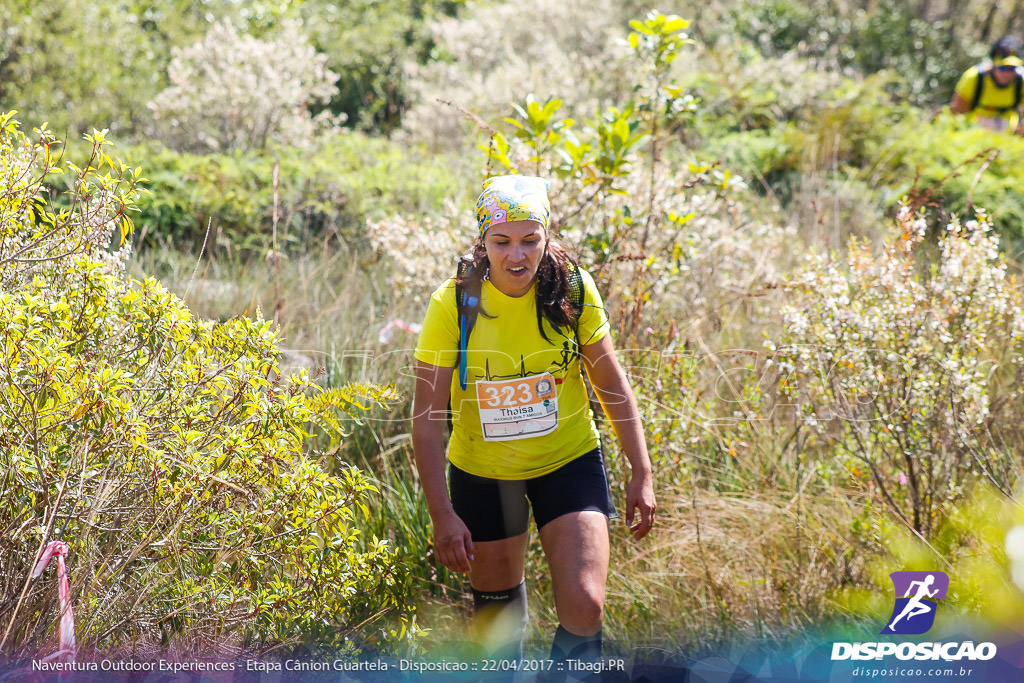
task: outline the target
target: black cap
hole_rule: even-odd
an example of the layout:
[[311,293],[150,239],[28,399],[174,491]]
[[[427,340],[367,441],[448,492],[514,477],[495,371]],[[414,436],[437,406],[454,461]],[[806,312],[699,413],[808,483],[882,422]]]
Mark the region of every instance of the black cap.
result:
[[1005,35],[997,40],[992,46],[989,54],[990,58],[994,60],[1013,55],[1018,55],[1022,46],[1021,40],[1016,35]]

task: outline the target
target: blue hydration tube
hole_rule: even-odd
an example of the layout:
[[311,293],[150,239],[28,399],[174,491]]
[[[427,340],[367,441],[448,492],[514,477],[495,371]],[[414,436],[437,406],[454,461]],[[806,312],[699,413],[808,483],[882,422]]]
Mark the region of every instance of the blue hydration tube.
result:
[[[468,336],[468,316],[464,313],[460,316],[459,363],[459,379],[461,388],[464,392],[467,386],[468,372],[467,354]],[[470,296],[464,290],[463,295],[463,311],[476,307],[479,301],[476,296]]]

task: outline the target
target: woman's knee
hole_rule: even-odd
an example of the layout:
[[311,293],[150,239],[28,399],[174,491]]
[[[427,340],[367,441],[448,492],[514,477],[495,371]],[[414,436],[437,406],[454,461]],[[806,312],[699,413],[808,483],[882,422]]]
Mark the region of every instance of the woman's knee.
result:
[[562,596],[562,600],[556,595],[556,603],[559,619],[563,626],[574,634],[582,636],[592,635],[601,629],[604,604],[604,592],[603,587],[592,587],[589,591],[586,586],[575,586],[571,595]]
[[578,613],[579,621],[577,631],[579,631],[578,635],[590,635],[600,630],[602,625],[603,613],[603,602],[593,601],[583,606]]
[[474,543],[475,558],[471,561],[470,581],[472,588],[485,591],[502,591],[516,586],[524,579],[524,567],[527,538],[526,534],[496,541]]

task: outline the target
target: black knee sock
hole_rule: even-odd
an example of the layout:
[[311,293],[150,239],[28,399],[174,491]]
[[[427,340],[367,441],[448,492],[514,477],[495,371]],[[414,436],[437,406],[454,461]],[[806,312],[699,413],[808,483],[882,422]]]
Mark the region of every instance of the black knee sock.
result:
[[517,586],[503,591],[480,591],[473,589],[476,629],[478,639],[488,653],[500,658],[518,660],[523,658],[523,641],[528,620],[528,610],[525,585],[525,580]]
[[591,636],[583,636],[575,635],[559,625],[554,636],[551,653],[551,659],[557,662],[572,659],[583,661],[595,661],[601,658],[603,647],[603,639],[601,630]]

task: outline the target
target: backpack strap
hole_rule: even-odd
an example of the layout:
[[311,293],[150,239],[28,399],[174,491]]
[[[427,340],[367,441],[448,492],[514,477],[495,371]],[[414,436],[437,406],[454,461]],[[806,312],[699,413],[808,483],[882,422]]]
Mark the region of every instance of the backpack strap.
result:
[[978,107],[981,97],[985,78],[990,72],[990,68],[980,68],[978,69],[976,86],[970,107],[968,111],[972,111]]
[[575,318],[574,333],[576,338],[577,346],[579,348],[579,339],[578,330],[579,320],[583,312],[585,296],[585,286],[581,275],[579,267],[574,264],[570,269],[569,278],[570,294]]

